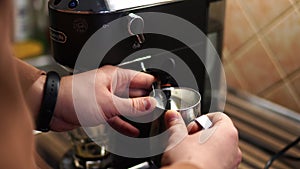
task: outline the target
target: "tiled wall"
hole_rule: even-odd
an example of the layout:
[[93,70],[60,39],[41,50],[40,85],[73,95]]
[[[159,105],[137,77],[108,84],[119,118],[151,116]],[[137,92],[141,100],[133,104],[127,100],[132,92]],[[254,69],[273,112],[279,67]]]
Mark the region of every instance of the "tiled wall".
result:
[[300,0],[226,0],[225,32],[224,33],[223,60],[228,85],[234,88],[241,89],[265,98],[289,108],[300,113]]

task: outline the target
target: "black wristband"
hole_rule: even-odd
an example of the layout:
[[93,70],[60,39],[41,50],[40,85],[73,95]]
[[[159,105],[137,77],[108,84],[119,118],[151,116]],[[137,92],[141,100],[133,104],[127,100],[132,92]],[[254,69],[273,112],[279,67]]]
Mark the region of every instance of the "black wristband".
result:
[[52,118],[54,111],[57,99],[60,83],[60,77],[57,72],[51,71],[47,73],[44,89],[43,96],[41,104],[40,111],[37,117],[36,122],[36,130],[43,131],[41,132],[46,132],[50,130],[50,122]]

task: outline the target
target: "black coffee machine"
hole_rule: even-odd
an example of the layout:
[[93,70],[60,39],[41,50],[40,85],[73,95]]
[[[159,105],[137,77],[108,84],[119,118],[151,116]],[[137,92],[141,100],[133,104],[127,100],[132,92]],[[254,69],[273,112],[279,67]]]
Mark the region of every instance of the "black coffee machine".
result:
[[[91,43],[90,38],[103,30],[108,31],[110,36],[106,34],[103,38],[105,42],[111,42],[110,35],[115,36],[121,32],[121,38],[116,37],[115,42],[100,59],[98,67],[105,65],[115,65],[131,69],[142,70],[143,66],[153,68],[160,68],[179,79],[180,86],[190,87],[200,92],[201,96],[201,111],[203,115],[211,109],[212,91],[210,82],[207,78],[208,74],[206,70],[205,63],[207,55],[207,39],[202,37],[206,35],[208,30],[208,16],[210,0],[49,0],[49,26],[52,50],[53,57],[58,63],[71,72],[80,72],[92,69],[89,65],[89,58],[84,59],[82,55],[87,53],[85,47],[87,42]],[[145,160],[136,158],[130,160],[120,157],[118,162],[115,165],[116,168],[127,168]],[[186,43],[180,40],[183,38],[189,38],[191,33],[180,23],[187,23],[191,25],[192,29],[200,30],[203,34],[192,34],[191,38],[199,36],[199,41],[193,41]],[[180,24],[173,26],[172,20],[164,19],[164,24],[154,22],[168,16],[172,18],[178,18]],[[79,56],[88,62],[78,67]],[[175,30],[180,30],[174,34],[167,34]],[[99,53],[102,49],[102,45],[98,45]],[[130,62],[134,63],[126,65],[121,63],[128,63]],[[191,78],[195,79],[195,81],[186,80]],[[143,60],[143,65],[141,65],[141,60]]]

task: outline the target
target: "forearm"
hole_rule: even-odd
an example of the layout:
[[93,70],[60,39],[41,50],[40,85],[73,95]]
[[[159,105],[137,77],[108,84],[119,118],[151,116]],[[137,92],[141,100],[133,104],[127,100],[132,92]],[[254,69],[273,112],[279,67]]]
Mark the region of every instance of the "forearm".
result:
[[43,95],[43,91],[45,80],[46,79],[45,72],[34,67],[16,58],[15,60],[16,64],[15,63],[18,73],[18,77],[23,94],[25,98],[24,98],[31,113],[32,113],[32,117],[35,119],[36,118],[39,111],[41,102]]

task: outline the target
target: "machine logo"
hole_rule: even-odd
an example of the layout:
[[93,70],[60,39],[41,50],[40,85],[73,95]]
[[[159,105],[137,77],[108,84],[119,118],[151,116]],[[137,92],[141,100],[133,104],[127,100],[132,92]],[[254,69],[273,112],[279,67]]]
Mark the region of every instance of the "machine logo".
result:
[[55,29],[50,27],[49,29],[50,31],[50,38],[54,41],[58,42],[59,43],[66,43],[67,39],[67,37],[63,32],[56,30]]

